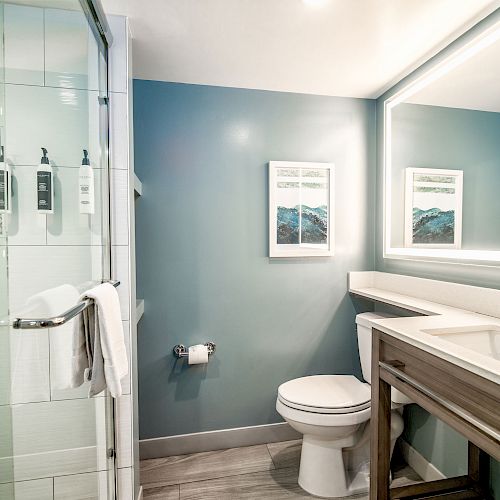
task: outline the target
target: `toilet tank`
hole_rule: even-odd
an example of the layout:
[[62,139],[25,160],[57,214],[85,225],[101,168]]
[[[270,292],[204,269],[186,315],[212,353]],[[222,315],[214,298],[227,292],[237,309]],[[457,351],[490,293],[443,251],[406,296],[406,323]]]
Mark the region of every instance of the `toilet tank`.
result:
[[[371,384],[371,370],[372,348],[372,321],[376,319],[391,318],[399,317],[397,315],[385,313],[378,313],[368,312],[359,314],[356,317],[358,345],[363,377],[365,381]],[[396,389],[392,388],[391,391],[391,399],[394,404],[399,405],[408,404],[412,402],[406,396]]]
[[356,317],[358,344],[361,365],[363,377],[366,382],[371,383],[371,369],[372,347],[372,321],[378,319],[398,317],[393,314],[368,312],[359,314]]

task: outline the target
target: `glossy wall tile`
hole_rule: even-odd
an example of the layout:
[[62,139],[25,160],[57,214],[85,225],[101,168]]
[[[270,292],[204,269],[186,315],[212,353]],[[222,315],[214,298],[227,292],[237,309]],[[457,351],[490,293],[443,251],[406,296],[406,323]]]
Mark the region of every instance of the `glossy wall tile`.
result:
[[19,5],[5,4],[4,9],[5,68],[5,81],[9,83],[44,86],[44,10],[39,8]]

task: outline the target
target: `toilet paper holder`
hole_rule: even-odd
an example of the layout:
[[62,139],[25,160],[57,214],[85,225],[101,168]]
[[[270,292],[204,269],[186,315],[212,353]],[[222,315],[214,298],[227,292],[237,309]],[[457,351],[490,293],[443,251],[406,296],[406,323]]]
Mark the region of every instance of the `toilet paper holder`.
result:
[[[173,351],[174,355],[178,358],[188,357],[188,349],[185,345],[181,344],[177,344],[179,345],[174,346]],[[215,352],[216,348],[216,344],[213,342],[206,342],[204,345],[206,346],[208,350],[208,354],[211,355]]]

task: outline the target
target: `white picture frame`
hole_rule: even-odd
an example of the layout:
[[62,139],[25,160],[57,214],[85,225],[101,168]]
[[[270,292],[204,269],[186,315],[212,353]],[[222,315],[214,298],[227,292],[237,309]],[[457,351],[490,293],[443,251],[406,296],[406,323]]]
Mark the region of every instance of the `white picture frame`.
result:
[[408,167],[405,172],[405,219],[404,242],[406,248],[455,249],[461,249],[462,241],[463,182],[463,171],[459,170],[428,168],[418,168]]
[[324,163],[269,161],[269,257],[274,258],[307,257],[330,257],[334,255],[334,163]]

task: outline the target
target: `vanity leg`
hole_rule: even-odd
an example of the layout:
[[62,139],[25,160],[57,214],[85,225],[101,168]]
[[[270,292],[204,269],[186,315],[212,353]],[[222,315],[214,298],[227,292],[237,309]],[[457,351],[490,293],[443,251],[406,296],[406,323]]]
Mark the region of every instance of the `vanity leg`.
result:
[[371,420],[371,453],[370,476],[370,500],[387,500],[391,497],[389,496],[390,480],[390,441],[391,397],[391,386],[380,378],[379,356],[380,354],[380,342],[378,334],[374,329],[373,333],[372,360],[372,392],[371,399],[372,403]]
[[478,492],[488,495],[489,485],[490,457],[478,447],[469,441],[468,444],[468,475],[477,485]]

